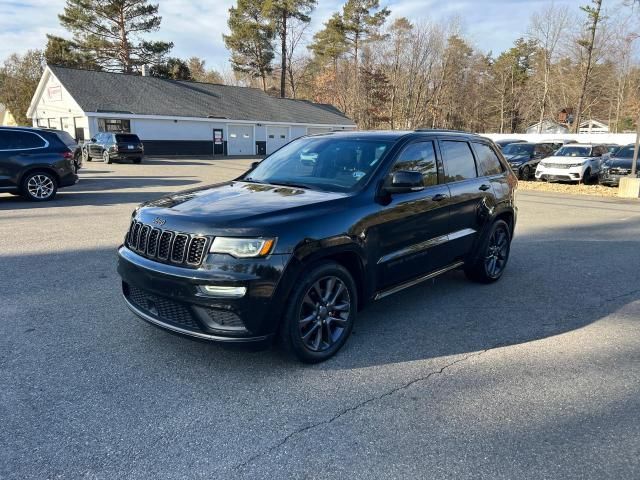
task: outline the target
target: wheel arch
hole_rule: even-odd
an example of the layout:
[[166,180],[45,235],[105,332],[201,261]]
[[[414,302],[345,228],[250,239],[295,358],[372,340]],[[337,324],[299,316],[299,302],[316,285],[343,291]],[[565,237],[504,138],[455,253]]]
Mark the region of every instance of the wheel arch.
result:
[[24,180],[27,176],[33,173],[40,172],[45,172],[52,175],[55,179],[58,185],[60,184],[60,178],[59,174],[55,170],[55,169],[49,166],[30,166],[23,171],[20,175],[18,180],[18,184],[21,189]]

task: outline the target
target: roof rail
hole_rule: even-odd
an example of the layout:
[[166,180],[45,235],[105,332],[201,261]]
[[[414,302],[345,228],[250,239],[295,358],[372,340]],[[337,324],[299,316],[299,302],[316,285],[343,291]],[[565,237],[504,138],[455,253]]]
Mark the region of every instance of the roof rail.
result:
[[416,132],[421,132],[442,133],[457,133],[471,135],[478,135],[478,134],[470,132],[458,130],[451,129],[447,129],[425,128],[419,128],[414,130]]

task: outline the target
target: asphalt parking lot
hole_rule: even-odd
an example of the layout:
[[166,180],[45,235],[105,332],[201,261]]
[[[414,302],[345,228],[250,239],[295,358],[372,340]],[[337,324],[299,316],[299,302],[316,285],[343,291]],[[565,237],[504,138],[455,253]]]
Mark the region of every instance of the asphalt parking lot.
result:
[[273,350],[253,353],[219,348],[169,335],[133,317],[120,298],[114,252],[124,236],[134,205],[166,193],[231,178],[246,170],[252,160],[153,160],[141,165],[88,163],[77,186],[60,192],[55,202],[34,205],[8,195],[0,195],[0,478],[103,478],[476,478],[640,478],[640,202],[556,195],[540,192],[519,192],[520,215],[509,266],[501,282],[488,286],[470,284],[458,271],[377,302],[361,313],[354,334],[340,354],[324,364],[309,366],[294,363]]

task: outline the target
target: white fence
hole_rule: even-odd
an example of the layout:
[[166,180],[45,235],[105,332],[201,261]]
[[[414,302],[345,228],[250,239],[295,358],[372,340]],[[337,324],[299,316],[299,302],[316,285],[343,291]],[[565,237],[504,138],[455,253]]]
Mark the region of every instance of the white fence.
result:
[[495,141],[503,139],[519,139],[531,142],[547,141],[557,139],[570,139],[575,140],[580,143],[600,143],[625,145],[635,143],[636,135],[632,133],[628,134],[599,133],[565,134],[500,134],[486,133],[488,134],[480,134]]

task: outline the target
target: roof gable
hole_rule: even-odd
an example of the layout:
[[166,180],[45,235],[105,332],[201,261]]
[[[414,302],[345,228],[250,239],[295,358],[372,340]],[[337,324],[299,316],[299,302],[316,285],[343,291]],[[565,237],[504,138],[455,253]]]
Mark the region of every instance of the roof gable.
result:
[[217,118],[253,121],[337,125],[354,125],[354,122],[333,107],[301,100],[274,98],[259,89],[165,79],[154,77],[73,69],[50,65],[51,70],[79,105],[86,112],[114,112],[141,115],[151,115],[205,118]]

